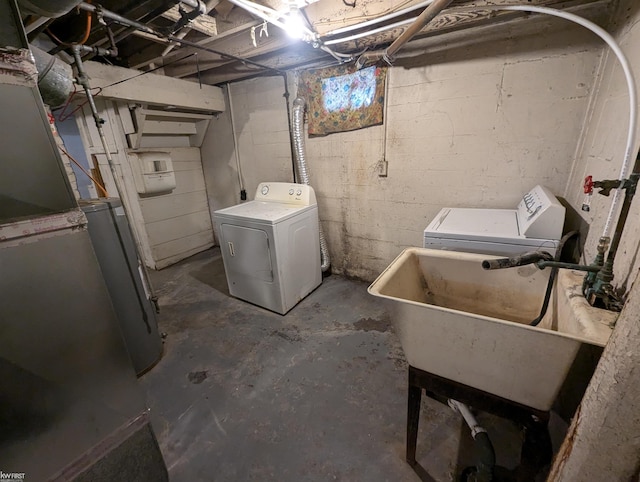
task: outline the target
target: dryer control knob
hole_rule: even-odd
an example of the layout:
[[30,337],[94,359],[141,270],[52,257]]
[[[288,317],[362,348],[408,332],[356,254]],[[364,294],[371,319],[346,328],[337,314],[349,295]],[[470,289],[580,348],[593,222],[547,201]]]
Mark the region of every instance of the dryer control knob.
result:
[[267,195],[269,191],[269,187],[266,185],[262,187],[261,191],[262,195]]
[[290,189],[289,191],[289,195],[293,195],[294,193],[294,189]]
[[296,195],[300,196],[302,194],[302,190],[300,189],[299,189],[296,191]]

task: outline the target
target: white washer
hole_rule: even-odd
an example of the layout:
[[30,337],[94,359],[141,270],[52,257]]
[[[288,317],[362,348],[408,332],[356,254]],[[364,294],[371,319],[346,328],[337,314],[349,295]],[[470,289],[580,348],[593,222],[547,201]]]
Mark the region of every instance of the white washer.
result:
[[555,256],[562,233],[565,214],[565,209],[548,188],[538,185],[524,195],[516,209],[443,208],[424,231],[423,247],[437,249],[499,255],[514,255],[537,250],[544,250]]
[[254,200],[214,212],[213,218],[221,249],[229,290],[231,295],[284,315],[322,282],[319,240],[319,225],[317,204],[314,190],[308,185],[289,183],[268,182],[259,184]]

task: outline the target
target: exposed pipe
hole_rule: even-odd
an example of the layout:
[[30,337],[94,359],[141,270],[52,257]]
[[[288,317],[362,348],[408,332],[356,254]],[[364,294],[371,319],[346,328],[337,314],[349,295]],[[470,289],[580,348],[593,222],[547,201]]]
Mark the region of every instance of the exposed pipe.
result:
[[493,475],[496,461],[494,448],[488,435],[485,429],[479,425],[476,419],[471,412],[468,406],[456,400],[449,399],[448,404],[453,410],[461,414],[463,418],[471,430],[472,436],[475,442],[476,452],[476,466],[473,471],[475,475],[472,480],[479,482],[489,482],[493,479]]
[[[154,36],[198,49],[215,54],[227,59],[234,60],[280,74],[282,71],[266,65],[219,51],[178,37],[173,35],[165,35],[148,26],[136,21],[128,19],[114,12],[104,9],[100,9],[102,16],[122,25],[133,27],[141,31],[154,35]],[[78,5],[81,10],[93,12],[97,10],[96,6],[85,2]]]
[[296,164],[295,149],[295,145],[293,137],[293,129],[291,112],[290,103],[290,92],[288,86],[288,76],[286,72],[282,75],[284,87],[284,91],[283,96],[285,100],[287,115],[289,131],[290,148],[292,153],[292,172],[293,182],[296,183],[297,181]]
[[395,54],[435,17],[450,4],[454,0],[436,0],[429,4],[425,9],[401,35],[384,51],[377,51],[367,52],[360,56],[356,63],[356,68],[361,68],[366,64],[372,62],[376,62],[381,59],[391,65],[394,59]]
[[390,63],[393,59],[396,53],[420,31],[426,25],[432,20],[454,0],[435,0],[416,18],[415,22],[396,39],[385,51],[383,58]]
[[534,264],[542,260],[546,260],[550,261],[554,259],[552,255],[545,251],[533,251],[531,252],[527,252],[523,254],[511,257],[505,258],[488,259],[482,261],[482,268],[486,270],[504,269],[522,266],[530,264]]
[[[637,117],[637,93],[634,75],[629,62],[623,51],[612,36],[598,25],[580,16],[567,12],[551,8],[525,5],[509,6],[487,5],[478,8],[485,10],[525,11],[550,15],[574,22],[590,30],[604,40],[613,51],[617,58],[623,70],[627,85],[629,97],[629,127],[624,158],[620,171],[619,179],[622,180],[629,176],[629,171],[635,152]],[[602,236],[609,237],[618,208],[620,192],[616,189],[606,221]]]
[[[309,174],[307,168],[304,140],[304,113],[306,102],[303,98],[297,97],[293,103],[293,137],[295,150],[294,151],[298,173],[298,182],[309,185],[310,183]],[[321,225],[319,225],[319,237],[321,256],[321,268],[322,272],[327,272],[330,267],[330,257],[325,236]]]
[[200,0],[180,0],[180,2],[193,8],[200,12],[200,14],[204,14],[206,11],[206,6],[204,2]]
[[381,27],[345,37],[324,41],[324,45],[334,45],[344,43],[373,35],[389,30],[396,28],[402,27],[411,23],[415,20],[413,18],[400,21],[392,24],[381,26]]
[[[206,15],[207,14],[220,3],[221,0],[208,0],[205,5],[206,6],[205,11],[202,15]],[[165,48],[161,54],[161,57],[165,57],[169,53],[177,46],[177,43],[172,43]],[[184,28],[178,32],[174,32],[177,38],[182,39],[189,33],[189,28]]]
[[[77,72],[76,82],[83,87],[99,136],[106,160],[112,175],[118,196],[122,202],[122,206],[125,217],[128,223],[132,226],[131,218],[125,205],[124,200],[125,198],[118,182],[118,175],[104,131],[103,127],[104,121],[100,116],[92,93],[88,75],[84,69],[83,63],[80,52],[82,46],[74,45],[72,51]],[[153,291],[153,289],[146,265],[140,262],[141,269],[144,275],[145,280],[149,289],[150,300],[154,303],[157,312],[159,312],[158,298]]]
[[244,185],[240,159],[239,153],[239,149],[233,114],[233,107],[231,89],[231,84],[227,82],[227,94],[229,106],[229,112],[234,148],[237,170],[238,179],[240,188],[240,197],[242,201],[246,200],[246,191]]
[[[541,310],[538,316],[528,324],[531,326],[537,326],[543,319],[547,311],[556,277],[559,269],[558,267],[553,267],[549,277]],[[554,258],[555,261],[560,261],[564,246],[569,239],[579,235],[579,231],[574,230],[564,235],[560,240]]]

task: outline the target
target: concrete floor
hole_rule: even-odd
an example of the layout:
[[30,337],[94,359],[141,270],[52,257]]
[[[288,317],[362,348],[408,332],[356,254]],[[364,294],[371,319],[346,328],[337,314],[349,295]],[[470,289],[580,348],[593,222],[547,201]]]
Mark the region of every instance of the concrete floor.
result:
[[[377,481],[456,480],[455,475],[474,460],[471,438],[460,417],[444,405],[423,396],[417,460],[427,473],[417,473],[404,462],[407,391],[407,365],[388,315],[379,300],[366,293],[367,284],[332,276],[284,317],[229,296],[220,252],[215,248],[151,275],[161,304],[160,328],[166,335],[164,359],[141,379],[151,411],[152,421],[173,482],[266,480],[289,481],[314,480]],[[492,437],[499,464],[512,468],[518,461],[522,432],[513,424],[481,413],[477,416]],[[556,447],[562,436],[555,436]]]

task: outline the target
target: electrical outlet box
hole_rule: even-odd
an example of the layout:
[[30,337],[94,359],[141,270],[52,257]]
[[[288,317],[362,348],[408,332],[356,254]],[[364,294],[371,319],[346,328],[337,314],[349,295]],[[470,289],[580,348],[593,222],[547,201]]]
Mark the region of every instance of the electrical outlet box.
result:
[[388,162],[385,160],[380,160],[377,164],[377,172],[379,177],[387,177],[388,171]]

